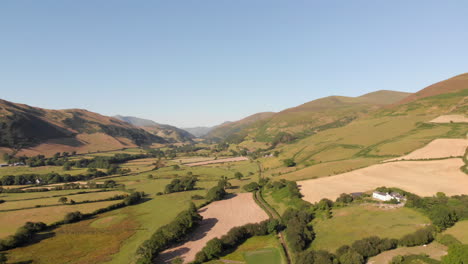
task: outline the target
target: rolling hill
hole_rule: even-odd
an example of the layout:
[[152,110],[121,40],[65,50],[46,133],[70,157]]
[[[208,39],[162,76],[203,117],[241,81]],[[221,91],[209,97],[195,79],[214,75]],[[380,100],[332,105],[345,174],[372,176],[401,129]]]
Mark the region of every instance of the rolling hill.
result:
[[[440,138],[466,138],[468,131],[468,123],[430,123],[436,117],[452,114],[463,116],[468,115],[468,79],[466,73],[417,91],[419,98],[409,95],[410,100],[404,99],[394,103],[379,107],[375,105],[366,109],[359,103],[350,109],[355,111],[360,109],[364,110],[351,122],[342,126],[328,127],[313,134],[296,140],[287,144],[280,144],[271,151],[278,151],[280,156],[264,159],[265,168],[268,176],[278,176],[291,180],[307,179],[338,174],[374,164],[393,158],[402,156],[426,145],[433,140]],[[300,108],[317,109],[314,115],[319,116],[325,112],[336,115],[347,115],[344,109],[355,103],[355,99],[331,97],[314,101]],[[293,168],[286,168],[281,160],[293,158],[297,165]],[[368,94],[356,99],[360,100]],[[369,94],[373,97],[379,94]]]
[[0,100],[0,152],[6,152],[19,151],[19,154],[41,154],[50,155],[60,151],[71,151],[84,152],[101,150],[107,150],[148,145],[155,143],[166,143],[164,139],[120,120],[81,109],[51,110]]
[[204,138],[214,140],[222,140],[227,139],[231,137],[239,137],[241,134],[240,138],[242,139],[244,133],[246,133],[246,130],[257,126],[270,119],[270,118],[276,114],[273,112],[262,112],[247,117],[243,119],[233,122],[226,122],[218,126],[217,126],[204,136]]
[[329,128],[344,126],[359,117],[376,110],[385,105],[389,105],[397,102],[410,95],[411,93],[383,90],[370,93],[357,97],[331,96],[315,100],[296,107],[290,108],[277,113],[262,113],[256,114],[241,120],[217,127],[205,136],[205,138],[212,139],[226,139],[235,138],[235,141],[241,141],[249,138],[257,141],[270,142],[278,135],[283,132],[290,134],[296,138],[302,138],[307,136]]
[[126,116],[117,115],[113,117],[120,120],[121,120],[130,124],[134,126],[139,127],[149,132],[166,140],[171,143],[182,142],[192,142],[195,136],[184,130],[173,126],[162,124],[157,123],[151,120],[139,118],[138,117]]

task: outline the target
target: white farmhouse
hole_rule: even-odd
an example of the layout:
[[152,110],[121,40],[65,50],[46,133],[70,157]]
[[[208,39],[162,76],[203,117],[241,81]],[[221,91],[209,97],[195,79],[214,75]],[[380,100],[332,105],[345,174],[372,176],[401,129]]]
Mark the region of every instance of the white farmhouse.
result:
[[389,201],[393,199],[395,199],[400,202],[404,197],[398,193],[393,193],[395,192],[389,193],[385,193],[377,191],[374,191],[372,197],[379,200],[384,201]]

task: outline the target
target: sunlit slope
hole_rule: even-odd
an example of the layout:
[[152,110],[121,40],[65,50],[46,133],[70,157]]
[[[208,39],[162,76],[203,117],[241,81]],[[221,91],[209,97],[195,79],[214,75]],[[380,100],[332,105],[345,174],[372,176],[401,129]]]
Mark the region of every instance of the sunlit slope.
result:
[[[279,158],[264,158],[264,164],[267,175],[278,176],[294,180],[311,178],[332,175],[367,166],[387,159],[404,155],[427,144],[435,138],[465,138],[468,131],[468,123],[453,123],[437,124],[428,122],[443,114],[458,113],[467,114],[466,109],[467,105],[468,89],[463,89],[455,92],[450,92],[416,100],[406,104],[400,104],[384,109],[380,109],[361,117],[342,127],[328,129],[292,143],[279,145],[275,150],[280,151]],[[284,167],[282,160],[293,158],[297,165],[292,168]]]

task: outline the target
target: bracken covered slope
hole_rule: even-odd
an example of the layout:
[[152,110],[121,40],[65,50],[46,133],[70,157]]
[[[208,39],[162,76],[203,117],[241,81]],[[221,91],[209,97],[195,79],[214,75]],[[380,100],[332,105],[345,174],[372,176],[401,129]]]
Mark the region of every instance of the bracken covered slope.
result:
[[[61,151],[60,144],[67,150],[84,151],[93,149],[92,145],[98,142],[107,143],[100,146],[101,150],[147,145],[166,142],[163,138],[156,136],[122,121],[85,110],[79,109],[57,110],[51,110],[33,107],[27,105],[14,103],[0,99],[0,147],[5,151],[14,149],[22,151],[31,150],[35,148],[40,147],[47,149],[44,145],[51,144],[58,147],[57,151]],[[51,150],[46,152],[55,151]]]

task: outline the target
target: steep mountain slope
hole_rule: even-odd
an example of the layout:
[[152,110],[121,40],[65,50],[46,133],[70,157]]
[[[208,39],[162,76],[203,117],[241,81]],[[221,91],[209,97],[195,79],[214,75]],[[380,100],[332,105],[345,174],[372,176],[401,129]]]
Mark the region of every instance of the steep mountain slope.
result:
[[139,146],[166,142],[163,138],[151,134],[122,121],[85,110],[79,109],[57,110],[50,110],[9,102],[4,100],[0,100],[0,146],[5,152],[9,149],[21,150],[26,155],[28,151],[32,151],[40,149],[48,153],[55,151],[88,151],[95,150],[95,144],[100,142],[99,150]]
[[464,73],[440,82],[434,84],[429,86],[396,103],[400,105],[412,102],[416,100],[441,94],[452,93],[464,90],[464,89],[468,89],[468,73]]
[[129,116],[122,116],[118,115],[113,117],[143,129],[168,141],[173,143],[178,142],[191,142],[195,138],[193,135],[186,131],[173,126],[162,124],[157,123],[151,120],[145,119]]
[[234,138],[234,142],[238,142],[249,138],[257,141],[270,142],[274,140],[283,133],[291,134],[290,138],[302,138],[326,129],[343,126],[350,123],[357,118],[380,108],[385,105],[389,105],[401,100],[411,94],[409,93],[383,90],[369,93],[359,97],[331,96],[319,99],[276,113],[269,113],[265,115],[261,113],[223,126],[218,127],[205,136],[206,138],[229,139],[229,137]]
[[223,140],[235,136],[241,140],[244,135],[247,129],[251,128],[252,125],[257,126],[270,119],[270,118],[276,114],[273,112],[261,112],[263,113],[258,113],[247,117],[243,119],[233,122],[227,122],[217,126],[207,134],[203,137],[205,138],[215,140]]

